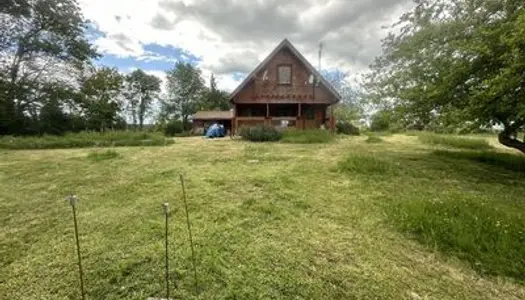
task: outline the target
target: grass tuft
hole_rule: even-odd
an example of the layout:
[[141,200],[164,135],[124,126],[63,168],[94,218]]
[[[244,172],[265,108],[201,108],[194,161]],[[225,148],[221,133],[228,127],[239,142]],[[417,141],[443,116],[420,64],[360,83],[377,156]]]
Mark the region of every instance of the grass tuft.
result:
[[377,136],[371,135],[366,139],[366,143],[379,143],[384,142],[382,141],[384,140]]
[[113,131],[104,133],[94,132],[69,133],[63,136],[44,135],[40,136],[15,137],[9,136],[0,137],[0,149],[57,149],[78,148],[101,147],[134,146],[162,146],[172,144],[174,140],[166,139],[161,133],[152,133],[128,131]]
[[287,130],[283,132],[282,142],[286,143],[303,144],[307,144],[328,143],[333,142],[335,138],[334,134],[326,130],[294,130],[290,129],[292,130]]
[[469,199],[455,199],[427,201],[419,199],[401,201],[398,205],[391,206],[391,215],[396,224],[400,229],[413,235],[416,239],[425,244],[470,262],[474,269],[486,274],[514,277],[521,280],[525,280],[525,218],[521,215],[507,211],[498,209],[490,204]]
[[471,138],[445,135],[429,133],[424,133],[419,135],[419,140],[425,144],[434,145],[438,145],[462,149],[471,149],[482,150],[491,149],[492,147],[485,139],[477,138]]
[[115,159],[120,157],[120,154],[114,150],[107,150],[105,151],[93,151],[88,153],[87,158],[94,161],[103,161],[108,160]]

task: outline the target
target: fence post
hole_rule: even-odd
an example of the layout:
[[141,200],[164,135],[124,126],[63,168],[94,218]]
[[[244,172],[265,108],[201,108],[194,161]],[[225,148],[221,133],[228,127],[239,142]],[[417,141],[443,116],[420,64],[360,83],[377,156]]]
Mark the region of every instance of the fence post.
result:
[[80,250],[80,246],[78,234],[78,229],[76,213],[76,206],[78,198],[74,195],[70,194],[72,195],[70,195],[66,197],[66,201],[69,201],[71,206],[72,206],[74,225],[76,244],[78,258],[79,274],[80,281],[81,295],[81,300],[85,300],[85,295],[83,279],[83,272],[81,258]]
[[169,204],[167,203],[162,204],[165,217],[165,270],[166,292],[166,299],[169,300],[170,291],[169,282],[170,277],[169,274],[169,253],[168,232],[168,228],[169,208]]

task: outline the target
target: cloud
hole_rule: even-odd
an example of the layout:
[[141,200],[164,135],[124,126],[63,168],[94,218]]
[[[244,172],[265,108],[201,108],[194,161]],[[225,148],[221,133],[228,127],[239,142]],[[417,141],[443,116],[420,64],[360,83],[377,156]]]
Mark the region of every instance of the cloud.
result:
[[[413,3],[409,0],[265,0],[148,0],[148,6],[142,0],[79,0],[84,14],[96,24],[96,28],[103,33],[94,40],[103,53],[123,57],[154,60],[163,58],[180,59],[184,56],[198,58],[193,60],[203,70],[203,74],[218,73],[220,87],[225,88],[239,82],[239,74],[247,74],[286,36],[310,62],[317,66],[318,43],[323,42],[323,68],[348,70],[354,75],[367,70],[368,66],[381,50],[380,40],[387,34],[384,27],[396,21]],[[174,50],[172,54],[144,47],[153,43],[167,49],[180,49],[180,53]],[[166,64],[166,69],[172,66],[171,62]]]

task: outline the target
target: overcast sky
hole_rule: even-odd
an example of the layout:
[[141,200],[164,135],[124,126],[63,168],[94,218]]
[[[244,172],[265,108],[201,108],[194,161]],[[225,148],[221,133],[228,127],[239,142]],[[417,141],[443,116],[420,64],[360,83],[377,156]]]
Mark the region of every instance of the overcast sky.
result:
[[119,68],[124,73],[139,67],[161,77],[178,60],[188,61],[197,64],[203,71],[204,76],[208,77],[212,72],[217,75],[219,87],[230,91],[276,46],[286,37],[306,56],[311,63],[317,66],[317,54],[319,42],[324,42],[323,69],[340,69],[355,74],[365,71],[375,56],[379,54],[381,49],[380,41],[386,34],[384,27],[392,24],[412,5],[409,0],[197,0],[79,0],[84,14],[93,24],[89,32],[90,38],[104,56],[99,63]]

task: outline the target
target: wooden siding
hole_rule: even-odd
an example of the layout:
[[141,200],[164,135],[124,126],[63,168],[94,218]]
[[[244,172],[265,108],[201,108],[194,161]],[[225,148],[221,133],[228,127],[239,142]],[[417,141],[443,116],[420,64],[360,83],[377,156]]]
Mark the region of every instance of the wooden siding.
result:
[[[313,85],[308,82],[311,73],[304,64],[287,49],[285,48],[277,53],[268,63],[265,67],[255,74],[253,80],[240,91],[234,101],[236,103],[310,103],[329,104],[333,102],[333,97],[327,89],[322,85]],[[293,66],[291,72],[292,80],[291,84],[284,85],[278,84],[278,66],[287,65]],[[265,72],[267,75],[267,80],[263,80]]]

